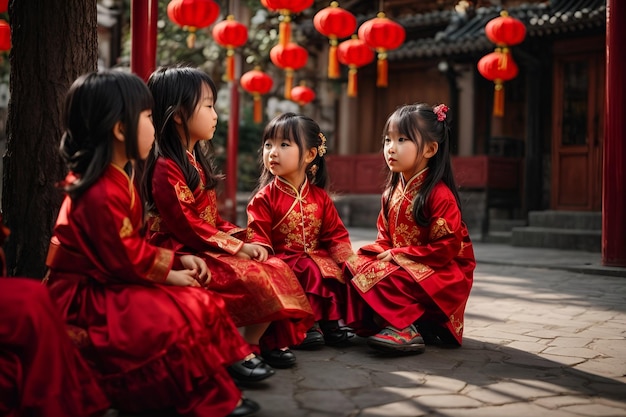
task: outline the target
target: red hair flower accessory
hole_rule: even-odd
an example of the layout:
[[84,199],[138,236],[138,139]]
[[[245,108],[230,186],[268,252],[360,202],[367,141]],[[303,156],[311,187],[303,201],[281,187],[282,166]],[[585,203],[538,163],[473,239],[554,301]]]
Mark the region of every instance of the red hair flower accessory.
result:
[[441,122],[445,120],[447,116],[447,112],[449,108],[444,104],[439,104],[433,108],[433,112],[437,115],[437,120]]

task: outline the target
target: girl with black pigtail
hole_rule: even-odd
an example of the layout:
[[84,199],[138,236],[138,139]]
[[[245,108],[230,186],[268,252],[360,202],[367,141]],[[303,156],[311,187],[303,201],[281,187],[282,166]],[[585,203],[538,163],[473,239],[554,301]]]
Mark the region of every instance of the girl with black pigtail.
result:
[[350,259],[347,266],[352,276],[348,291],[347,323],[361,335],[375,334],[368,338],[368,344],[375,349],[394,353],[422,353],[427,342],[440,342],[461,345],[462,340],[464,311],[472,284],[475,261],[471,240],[461,215],[461,206],[451,166],[448,118],[448,107],[443,104],[432,107],[423,103],[400,107],[387,120],[384,130],[384,157],[390,171],[377,223],[378,235],[376,242],[361,248],[357,257]]

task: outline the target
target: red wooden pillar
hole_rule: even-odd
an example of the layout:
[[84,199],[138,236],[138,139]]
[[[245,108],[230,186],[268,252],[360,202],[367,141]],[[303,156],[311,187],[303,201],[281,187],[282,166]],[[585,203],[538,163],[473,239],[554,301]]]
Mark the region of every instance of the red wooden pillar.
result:
[[154,70],[156,65],[156,45],[157,29],[158,7],[158,0],[132,0],[131,3],[131,58],[130,63],[132,72],[146,80]]
[[[225,218],[234,223],[237,223],[237,203],[236,199],[237,187],[238,160],[239,116],[239,84],[240,70],[237,69],[239,60],[236,58],[236,69],[235,76],[230,86],[230,112],[228,126],[228,132],[226,150],[227,150],[225,188],[225,198],[224,202],[225,214]],[[246,224],[237,224],[245,228]]]
[[603,151],[603,182],[602,205],[602,265],[626,267],[626,194],[623,187],[626,182],[626,125],[623,119],[626,109],[626,84],[623,78],[623,70],[626,66],[626,56],[623,52],[623,47],[626,43],[626,26],[622,20],[626,14],[626,3],[622,0],[608,0],[607,4],[606,45],[606,96],[605,133]]
[[[236,197],[238,182],[238,159],[239,137],[239,113],[240,102],[239,83],[241,75],[241,55],[236,49],[234,59],[234,77],[230,84],[230,111],[228,125],[228,131],[226,149],[227,154],[225,170],[226,177],[225,180],[224,218],[234,223],[237,223],[237,201]],[[230,12],[238,22],[241,18],[241,13],[238,2],[230,2]],[[237,224],[245,228],[246,224]]]

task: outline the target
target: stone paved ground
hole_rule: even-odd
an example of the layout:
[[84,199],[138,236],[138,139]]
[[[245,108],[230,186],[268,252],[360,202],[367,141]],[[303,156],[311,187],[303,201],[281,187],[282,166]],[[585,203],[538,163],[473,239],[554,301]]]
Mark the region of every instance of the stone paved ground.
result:
[[[478,266],[475,275],[474,287],[467,306],[463,348],[453,349],[429,346],[424,354],[394,358],[381,356],[367,346],[364,339],[354,338],[351,347],[322,349],[318,351],[296,351],[298,363],[293,369],[277,370],[277,375],[254,387],[243,387],[245,395],[259,402],[263,408],[257,417],[535,417],[626,416],[626,268],[603,267],[598,253],[525,248],[476,242],[475,247]],[[349,229],[355,249],[375,239],[376,231],[363,229]],[[172,417],[160,412],[159,417]]]
[[258,417],[335,417],[474,416],[478,417],[573,416],[626,416],[626,278],[578,273],[554,269],[484,264],[479,263],[475,276],[475,283],[467,308],[463,348],[451,349],[429,346],[424,354],[397,358],[382,357],[368,348],[363,339],[355,338],[353,345],[345,348],[327,348],[317,351],[297,351],[298,365],[291,370],[278,370],[276,375],[260,386],[244,388],[245,394],[261,403],[263,408]]

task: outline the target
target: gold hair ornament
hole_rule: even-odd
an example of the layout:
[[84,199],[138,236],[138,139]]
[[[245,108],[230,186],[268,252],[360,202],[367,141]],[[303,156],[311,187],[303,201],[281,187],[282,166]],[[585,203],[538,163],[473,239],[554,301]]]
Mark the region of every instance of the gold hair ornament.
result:
[[318,135],[321,140],[321,144],[317,147],[318,151],[318,155],[322,158],[327,151],[327,147],[326,144],[327,140],[324,134],[320,132]]

